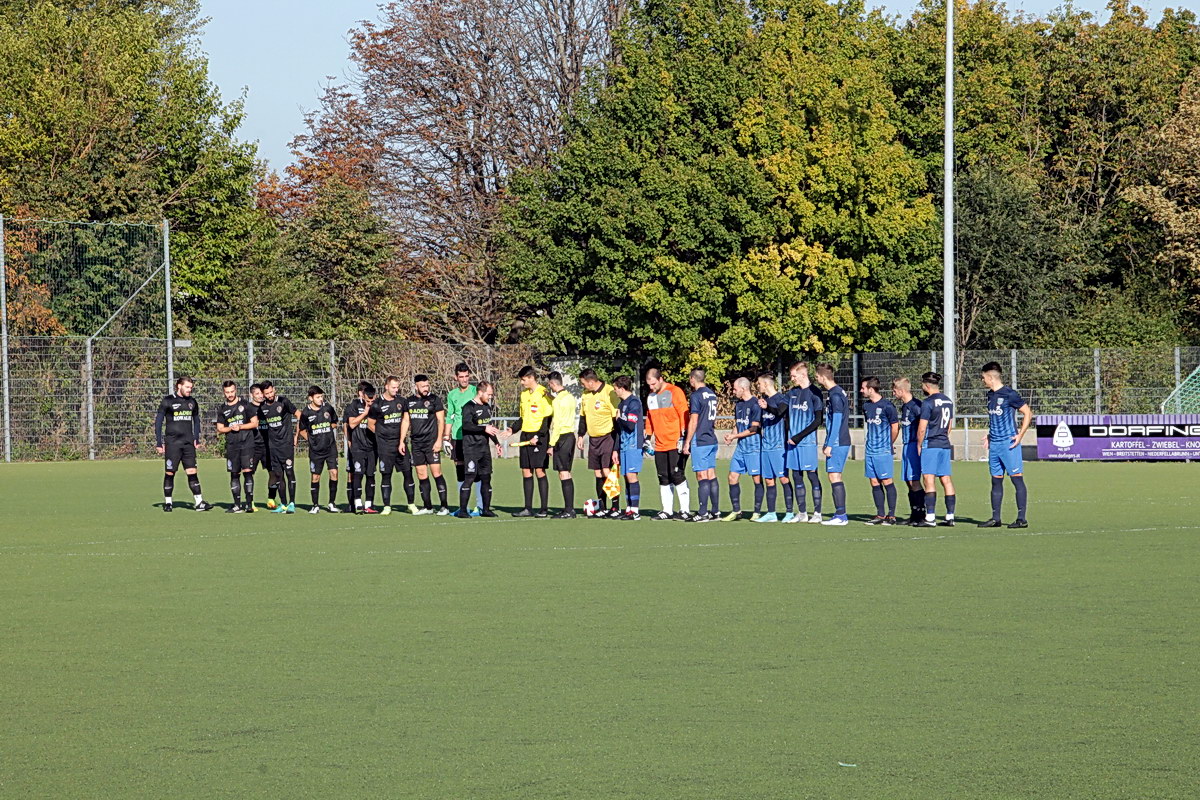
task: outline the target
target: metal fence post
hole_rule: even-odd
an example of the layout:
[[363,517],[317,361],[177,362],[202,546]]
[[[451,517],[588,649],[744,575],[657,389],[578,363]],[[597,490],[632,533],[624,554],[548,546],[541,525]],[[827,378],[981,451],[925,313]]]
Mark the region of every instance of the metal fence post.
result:
[[10,421],[11,409],[10,398],[9,343],[6,287],[7,281],[5,252],[4,217],[0,214],[0,350],[2,350],[3,412],[4,458],[6,462],[11,462],[11,428]]
[[1094,360],[1094,379],[1095,401],[1095,414],[1100,415],[1102,411],[1101,367],[1101,352],[1099,348],[1095,348],[1093,352]]
[[336,347],[335,340],[329,340],[329,366],[330,400],[331,404],[335,409],[337,408],[336,377]]
[[930,371],[937,373],[937,350],[930,350]]
[[858,388],[860,384],[859,371],[859,357],[857,353],[852,353],[852,373],[853,387],[849,393],[851,415],[858,414],[857,402],[858,394]]
[[970,422],[969,418],[963,417],[964,429],[964,460],[970,460]]
[[95,414],[94,381],[93,340],[90,336],[86,341],[85,365],[87,385],[86,389],[88,454],[89,460],[95,460]]
[[1181,379],[1181,348],[1177,346],[1174,349],[1174,381],[1175,387],[1174,391],[1175,403],[1175,413],[1179,414],[1182,413],[1182,397],[1180,393]]
[[247,343],[248,373],[248,386],[255,383],[254,345],[253,339],[248,339],[246,345]]
[[169,221],[164,218],[162,224],[164,260],[164,287],[165,301],[167,373],[168,381],[167,393],[174,393],[174,344],[170,257],[170,228]]
[[1011,349],[1010,358],[1010,384],[1015,391],[1018,387],[1017,366],[1017,352],[1015,348]]

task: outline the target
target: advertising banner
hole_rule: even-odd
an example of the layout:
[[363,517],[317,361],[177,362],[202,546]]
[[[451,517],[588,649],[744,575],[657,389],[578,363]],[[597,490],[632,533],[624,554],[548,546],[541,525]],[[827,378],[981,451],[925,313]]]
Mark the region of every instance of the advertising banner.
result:
[[1038,415],[1036,421],[1038,459],[1046,460],[1200,460],[1200,415]]

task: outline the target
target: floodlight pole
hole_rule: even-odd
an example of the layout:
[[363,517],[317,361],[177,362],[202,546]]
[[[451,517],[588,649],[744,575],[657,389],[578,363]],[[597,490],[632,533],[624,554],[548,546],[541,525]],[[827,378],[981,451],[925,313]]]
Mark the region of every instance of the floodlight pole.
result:
[[174,393],[174,345],[171,280],[170,249],[170,229],[169,220],[164,218],[162,222],[163,249],[164,255],[164,270],[166,345],[168,388],[167,393]]
[[954,0],[946,0],[945,98],[944,119],[944,174],[943,293],[944,391],[952,400],[956,398],[957,381],[954,249],[954,22]]

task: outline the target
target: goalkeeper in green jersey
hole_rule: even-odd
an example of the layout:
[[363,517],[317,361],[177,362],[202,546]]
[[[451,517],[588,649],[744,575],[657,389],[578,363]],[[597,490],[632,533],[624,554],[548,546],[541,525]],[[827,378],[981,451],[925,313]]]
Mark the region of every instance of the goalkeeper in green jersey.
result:
[[[474,400],[477,393],[476,386],[471,383],[471,370],[465,362],[461,362],[455,366],[455,380],[457,385],[447,393],[445,405],[446,409],[446,438],[444,443],[456,468],[456,477],[460,491],[465,480],[465,464],[463,454],[463,435],[462,431],[463,411],[466,404]],[[479,507],[477,502],[473,516],[478,516]],[[476,495],[478,492],[478,484],[475,484]]]

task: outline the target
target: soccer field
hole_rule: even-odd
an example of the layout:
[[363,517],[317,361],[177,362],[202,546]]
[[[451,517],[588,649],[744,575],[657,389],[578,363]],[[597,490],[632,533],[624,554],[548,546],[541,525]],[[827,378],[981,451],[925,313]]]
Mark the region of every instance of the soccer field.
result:
[[[238,515],[160,512],[161,464],[144,462],[14,464],[1,467],[0,572],[4,632],[0,660],[0,795],[11,797],[800,798],[1192,798],[1197,793],[1198,588],[1197,466],[1184,464],[1029,464],[1030,530],[978,530],[989,500],[984,464],[957,464],[960,527],[932,529],[679,523],[389,517]],[[847,469],[851,514],[871,511],[869,490],[856,462]],[[207,500],[229,502],[220,462],[200,464]],[[519,474],[508,462],[498,478],[497,503],[507,511],[520,496]],[[1010,486],[1004,520],[1013,517]]]

